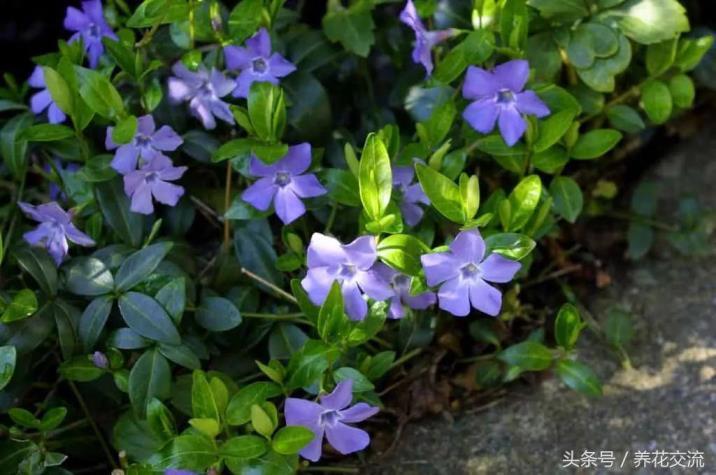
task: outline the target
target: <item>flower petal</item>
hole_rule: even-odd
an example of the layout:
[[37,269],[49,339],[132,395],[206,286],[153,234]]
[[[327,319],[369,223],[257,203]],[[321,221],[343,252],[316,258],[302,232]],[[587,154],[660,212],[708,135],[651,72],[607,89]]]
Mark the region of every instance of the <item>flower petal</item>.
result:
[[470,282],[469,287],[470,301],[473,307],[491,316],[497,316],[500,311],[502,300],[502,296],[499,290],[491,286],[479,278]]
[[31,87],[36,88],[46,88],[46,84],[44,78],[44,73],[42,67],[38,65],[39,66],[35,66],[31,75],[28,79],[28,83]]
[[250,52],[246,48],[235,46],[228,46],[224,48],[224,53],[226,65],[229,70],[243,70],[249,67],[251,62],[252,56]]
[[357,321],[362,321],[365,317],[367,313],[367,303],[363,298],[357,284],[353,282],[348,283],[344,281],[342,288],[342,292],[345,310],[350,319]]
[[382,278],[379,273],[372,270],[367,271],[359,271],[356,275],[356,279],[362,291],[370,297],[378,301],[384,301],[391,297],[394,293],[389,283]]
[[318,427],[321,413],[324,412],[324,408],[317,403],[299,398],[287,398],[285,402],[284,412],[287,425],[298,425],[307,427],[311,429]]
[[71,31],[79,31],[85,28],[89,25],[90,21],[88,17],[81,11],[76,8],[72,7],[68,7],[67,9],[65,18],[63,24],[64,28]]
[[281,78],[286,76],[290,74],[296,70],[296,66],[278,53],[273,53],[268,61],[269,69],[272,75],[276,77]]
[[462,262],[457,259],[449,252],[441,252],[439,253],[425,254],[421,256],[421,261],[425,274],[428,286],[435,286],[445,281],[458,277],[460,267]]
[[352,391],[353,381],[349,379],[339,382],[331,393],[320,397],[321,404],[325,409],[338,410],[346,408],[352,402]]
[[289,172],[293,175],[299,175],[305,172],[311,164],[311,145],[306,142],[289,147],[286,155],[281,160],[276,163],[276,169]]
[[233,97],[240,98],[248,98],[249,93],[251,84],[257,79],[256,75],[249,69],[245,69],[240,73],[236,79],[234,88],[232,94]]
[[279,187],[276,192],[276,195],[274,199],[274,207],[277,215],[285,225],[289,224],[307,212],[305,206],[298,196],[293,191],[287,187]]
[[309,298],[313,304],[318,306],[322,305],[325,300],[336,277],[327,267],[317,267],[315,268],[309,269],[306,275],[301,281],[301,286],[306,292]]
[[183,142],[183,140],[170,126],[164,125],[152,135],[152,146],[158,150],[167,151],[175,151]]
[[529,63],[525,60],[512,60],[495,67],[493,73],[496,80],[501,86],[501,88],[505,88],[517,93],[522,91],[529,77]]
[[519,262],[506,258],[498,254],[492,253],[479,265],[481,277],[490,282],[501,283],[505,283],[512,280],[521,267]]
[[499,124],[500,132],[507,145],[511,147],[523,136],[526,130],[526,122],[515,107],[506,107],[501,110],[499,117]]
[[158,202],[171,206],[175,206],[185,191],[183,187],[160,180],[157,180],[152,187],[152,194]]
[[156,128],[155,122],[153,117],[150,113],[146,115],[142,116],[137,119],[137,134],[143,134],[141,135],[151,136],[155,132]]
[[500,84],[496,79],[492,73],[476,66],[470,66],[467,71],[463,88],[463,96],[464,98],[473,100],[482,98],[486,96],[491,96],[497,93],[500,89]]
[[261,178],[246,189],[242,194],[242,200],[250,204],[255,208],[261,211],[265,211],[269,208],[278,188],[273,182],[272,178]]
[[226,76],[221,72],[213,67],[210,74],[210,81],[216,95],[216,96],[220,98],[225,96],[232,92],[235,86],[234,81]]
[[363,271],[372,267],[377,258],[376,239],[372,236],[362,236],[357,238],[349,244],[343,246],[344,249],[349,261]]
[[340,242],[336,239],[332,237],[318,233],[313,233],[309,245],[307,255],[307,264],[309,269],[324,266],[336,266],[346,262],[348,259],[346,252]]
[[170,77],[168,80],[168,92],[169,98],[173,101],[177,102],[187,100],[190,95],[192,90],[189,84],[183,80],[179,78],[175,77]]
[[65,113],[58,107],[56,103],[52,102],[48,109],[48,121],[52,124],[57,124],[61,123],[65,121],[66,117]]
[[49,90],[45,89],[35,94],[31,98],[30,103],[31,109],[34,114],[40,114],[52,103],[52,99]]
[[477,229],[472,229],[474,230],[463,231],[459,233],[449,246],[454,255],[463,262],[480,263],[484,257],[485,247],[485,243]]
[[47,226],[40,225],[34,229],[23,234],[23,238],[28,244],[33,245],[37,245],[44,239],[48,239],[50,235]]
[[72,242],[79,245],[84,246],[94,246],[95,244],[94,240],[84,233],[78,229],[71,223],[65,226],[65,233],[68,239]]
[[336,449],[339,453],[346,455],[352,453],[362,450],[368,446],[370,442],[370,435],[365,431],[339,422],[332,426],[326,426],[325,431],[326,437],[331,446]]
[[470,125],[474,129],[484,134],[491,132],[494,128],[497,120],[500,109],[493,98],[489,97],[471,103],[464,109],[462,116]]
[[[151,188],[147,183],[143,181],[136,188],[131,196],[131,204],[130,209],[134,212],[144,214],[151,214],[154,210],[152,199],[152,192]],[[126,190],[127,184],[125,180],[125,192]]]
[[467,282],[459,278],[454,278],[444,283],[440,288],[438,292],[439,304],[440,308],[456,316],[462,317],[468,315],[470,310],[469,288]]
[[403,299],[410,308],[418,310],[422,310],[428,308],[429,306],[434,305],[437,300],[436,295],[432,292],[424,292],[417,295],[405,295]]
[[292,177],[290,186],[296,195],[302,198],[307,198],[320,196],[327,193],[327,191],[320,183],[314,174],[306,174]]
[[365,403],[357,403],[351,407],[340,412],[341,421],[347,423],[352,423],[361,422],[379,412],[379,408]]
[[254,56],[260,56],[266,58],[268,58],[271,53],[271,41],[270,37],[266,28],[261,28],[257,33],[246,41],[247,48],[250,48]]
[[539,118],[544,117],[550,114],[550,111],[546,104],[539,98],[535,92],[531,91],[526,91],[515,95],[516,108],[522,113],[525,114],[533,115]]

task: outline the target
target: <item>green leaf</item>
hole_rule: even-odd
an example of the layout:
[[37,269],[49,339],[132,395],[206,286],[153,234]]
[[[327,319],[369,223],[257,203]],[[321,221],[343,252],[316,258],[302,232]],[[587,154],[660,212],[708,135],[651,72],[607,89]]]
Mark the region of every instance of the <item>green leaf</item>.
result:
[[672,77],[669,81],[669,89],[673,100],[673,104],[678,107],[684,109],[692,107],[695,97],[695,88],[693,80],[688,76],[684,74],[680,74]]
[[83,345],[85,353],[91,352],[94,348],[108,319],[112,306],[112,298],[109,296],[101,296],[91,301],[82,314],[78,327],[80,340]]
[[255,435],[243,435],[230,438],[221,446],[219,451],[221,456],[226,458],[230,462],[229,467],[233,463],[237,464],[244,460],[248,460],[257,458],[264,454],[267,450],[267,444],[265,440]]
[[[301,349],[304,343],[308,340],[308,336],[297,326],[289,323],[280,323],[274,327],[269,336],[269,354],[272,359],[283,360],[288,360],[295,353]],[[311,309],[315,309],[315,314],[305,313],[312,321],[316,321],[318,317],[319,308],[314,306]]]
[[287,426],[278,430],[272,439],[272,446],[273,450],[282,455],[291,455],[296,454],[312,441],[315,436],[313,432],[305,427],[301,426]]
[[608,312],[606,322],[604,328],[605,335],[607,340],[611,345],[621,347],[629,343],[633,336],[634,332],[632,318],[631,314],[619,308],[611,308]]
[[553,356],[551,351],[546,347],[540,343],[533,341],[524,341],[524,342],[511,346],[500,353],[498,357],[501,360],[511,365],[520,367],[521,369],[529,371],[540,371],[549,368],[552,363]]
[[536,153],[532,156],[532,163],[536,169],[551,174],[559,173],[569,160],[569,157],[565,148],[559,145],[556,145],[542,152]]
[[98,259],[93,257],[76,257],[64,266],[65,280],[67,290],[77,295],[90,296],[94,296],[103,295],[111,292],[114,288],[114,280],[110,271],[106,264]]
[[328,294],[320,309],[316,324],[316,328],[321,339],[329,344],[334,343],[339,343],[341,339],[344,335],[349,323],[348,319],[344,312],[344,306],[341,286],[338,281],[334,281]]
[[0,319],[1,323],[9,323],[24,319],[32,315],[37,311],[38,305],[37,298],[34,292],[29,289],[22,289],[14,295],[12,299],[5,308]]
[[300,350],[292,355],[288,365],[287,370],[289,377],[285,385],[287,389],[291,390],[311,385],[321,377],[330,364],[338,356],[338,350],[320,341],[314,340],[308,340]]
[[422,269],[420,257],[424,252],[429,252],[429,248],[421,241],[412,235],[404,234],[393,234],[379,241],[377,248],[379,257],[382,261],[395,269],[408,275],[415,276],[419,275]]
[[557,213],[562,217],[571,223],[575,223],[582,210],[583,206],[583,197],[582,192],[578,184],[571,178],[564,176],[558,176],[553,179],[549,187],[549,191],[554,200],[553,206]]
[[590,13],[585,3],[581,0],[527,0],[527,4],[532,7],[537,9],[544,18],[550,19],[563,22],[570,22],[585,17]]
[[251,420],[251,407],[255,404],[259,404],[266,401],[267,399],[281,395],[282,391],[280,386],[271,382],[256,382],[248,385],[240,389],[230,400],[226,410],[226,422],[231,425],[236,426],[244,424]]
[[461,197],[462,207],[468,222],[474,217],[478,210],[480,201],[479,190],[479,184],[478,177],[474,175],[468,178],[468,174],[464,173],[460,175],[459,182],[459,188]]
[[392,174],[389,155],[383,142],[376,134],[372,133],[367,137],[362,151],[359,170],[359,192],[362,204],[369,218],[376,221],[381,219],[390,201],[392,189]]
[[556,318],[554,326],[555,339],[558,345],[567,350],[572,350],[576,344],[581,331],[586,325],[581,318],[578,310],[573,304],[565,303],[560,309]]
[[162,447],[158,453],[152,456],[151,460],[152,464],[155,468],[162,469],[170,467],[180,467],[183,469],[197,472],[204,471],[211,465],[218,462],[218,453],[214,441],[202,435],[194,434],[185,434],[175,438],[168,444]]
[[192,387],[191,391],[192,411],[193,418],[207,418],[219,421],[221,417],[220,410],[210,384],[204,372],[199,370],[194,370],[192,377]]
[[199,359],[192,349],[185,344],[177,345],[172,345],[161,343],[158,346],[159,351],[169,360],[179,365],[191,370],[199,369],[201,366]]
[[72,381],[85,382],[93,381],[104,374],[104,370],[95,366],[91,360],[86,356],[77,356],[65,361],[61,363],[58,370],[60,374],[65,378]]
[[184,21],[188,18],[189,12],[189,7],[187,2],[182,0],[144,0],[135,11],[126,24],[128,28],[145,28],[164,24]]
[[689,23],[684,7],[676,0],[628,0],[617,8],[607,10],[599,17],[609,22],[616,21],[621,31],[630,38],[640,44],[651,44],[670,39],[681,33],[689,30]]
[[562,138],[571,126],[576,114],[573,109],[566,109],[553,114],[546,119],[539,122],[538,128],[539,132],[538,138],[535,142],[533,147],[535,152],[539,153],[548,149]]
[[577,69],[578,77],[588,86],[595,91],[600,92],[610,92],[614,91],[616,82],[615,76],[625,71],[630,64],[632,56],[631,42],[622,34],[617,34],[618,40],[619,48],[616,54],[605,58],[597,58],[594,62],[592,66],[586,69]]
[[122,180],[118,178],[99,186],[94,187],[98,202],[106,223],[110,226],[125,243],[136,248],[141,244],[144,232],[144,220],[142,214],[130,212],[130,202],[123,190]]
[[3,159],[6,166],[17,180],[20,180],[27,165],[27,141],[20,139],[20,134],[28,127],[32,125],[34,118],[33,114],[26,113],[15,116],[7,121],[0,131],[0,155]]
[[144,352],[135,363],[130,372],[128,386],[129,398],[135,413],[142,417],[146,412],[147,405],[152,398],[165,399],[169,397],[171,390],[171,369],[166,359],[156,349],[151,349]]
[[248,113],[254,130],[259,139],[270,143],[274,143],[280,140],[286,123],[286,111],[284,95],[283,91],[280,87],[268,82],[254,82],[250,89],[248,100]]
[[119,297],[119,308],[124,320],[130,328],[140,335],[150,339],[164,343],[176,345],[180,343],[181,339],[177,330],[173,322],[164,309],[152,298],[146,295],[135,292],[129,292]]
[[689,72],[698,66],[706,53],[710,50],[714,42],[714,36],[708,33],[707,35],[699,38],[680,38],[674,65],[682,72]]
[[348,367],[342,367],[334,370],[334,378],[337,383],[347,380],[351,380],[353,384],[352,387],[352,392],[357,393],[371,391],[376,388],[367,377],[359,371],[354,368]]
[[668,70],[674,62],[676,55],[678,40],[677,38],[673,38],[661,42],[652,44],[647,47],[646,58],[646,64],[649,75],[653,77],[659,76]]
[[14,256],[18,263],[20,268],[32,276],[44,293],[51,296],[57,293],[58,278],[57,269],[52,259],[46,251],[35,248],[25,247],[14,251]]
[[122,118],[126,114],[122,98],[119,93],[107,77],[96,71],[89,69],[80,67],[76,67],[75,69],[79,79],[80,86],[79,91],[80,95],[90,109],[99,115],[107,119],[117,119]]
[[172,247],[172,242],[162,242],[151,245],[132,254],[124,260],[117,273],[115,279],[115,286],[118,291],[127,291],[148,278],[163,260]]
[[429,167],[416,162],[415,168],[421,186],[430,200],[433,207],[448,219],[459,224],[463,224],[467,221],[463,210],[462,201],[458,185],[443,175]]
[[66,126],[57,124],[38,124],[25,129],[20,135],[17,140],[22,140],[30,142],[49,142],[63,140],[74,136],[75,134],[73,130]]
[[118,121],[116,126],[112,128],[112,140],[117,144],[127,144],[134,138],[137,128],[137,118],[132,115],[128,115],[128,116]]
[[664,82],[657,80],[650,80],[641,88],[641,106],[645,111],[649,119],[655,124],[662,124],[666,122],[671,115],[673,106],[671,94],[669,88]]
[[328,197],[338,203],[346,206],[355,207],[361,206],[361,201],[359,191],[359,185],[356,176],[346,170],[330,168],[323,172],[322,180],[328,190]]
[[69,115],[73,115],[73,93],[65,79],[55,69],[45,66],[43,69],[43,75],[46,87],[49,91],[53,101],[61,111]]
[[11,408],[8,410],[8,414],[13,422],[19,425],[29,428],[38,428],[41,422],[29,411],[25,409],[21,408]]
[[120,40],[115,40],[105,35],[102,40],[107,52],[120,68],[132,77],[137,77],[136,57],[132,50],[123,42]]
[[570,156],[575,159],[582,160],[586,160],[595,159],[603,156],[618,144],[622,137],[622,133],[613,129],[596,129],[588,132],[586,134],[580,135],[576,143],[570,152]]
[[345,49],[359,56],[367,57],[371,47],[375,41],[373,30],[375,26],[371,16],[371,12],[359,2],[346,9],[338,1],[330,0],[329,5],[329,10],[323,18],[322,23],[323,31],[330,41],[341,43]]
[[508,197],[508,201],[510,205],[510,218],[506,230],[511,232],[520,230],[526,225],[537,207],[542,191],[542,184],[538,175],[530,175],[521,180]]
[[263,218],[247,221],[238,221],[234,228],[234,246],[238,260],[243,267],[265,279],[275,285],[282,285],[283,275],[275,268],[276,254],[272,239],[273,235],[267,221]]
[[3,390],[8,384],[12,378],[15,369],[17,356],[16,347],[7,345],[5,346],[0,346],[0,390]]
[[219,297],[206,297],[202,299],[201,304],[196,311],[195,318],[197,323],[204,328],[213,332],[219,332],[231,330],[239,325],[242,320],[239,311],[236,307],[230,300]]
[[489,236],[485,239],[486,247],[489,252],[493,252],[514,260],[520,260],[529,255],[536,245],[535,241],[529,237],[525,235],[517,233],[497,233]]
[[156,295],[155,298],[165,309],[177,326],[181,321],[186,305],[186,284],[184,278],[175,278],[159,290]]
[[606,112],[608,118],[611,126],[616,129],[620,130],[624,132],[633,134],[641,131],[646,127],[641,117],[637,111],[631,107],[626,105],[616,105],[608,108]]
[[270,438],[274,431],[276,426],[271,416],[263,407],[257,404],[252,405],[250,410],[251,414],[251,424],[255,430],[266,438]]
[[651,248],[654,242],[655,237],[654,230],[648,225],[642,223],[630,222],[627,233],[627,237],[628,247],[626,253],[626,257],[633,260],[639,259],[645,256]]
[[261,0],[242,0],[234,7],[229,16],[228,23],[228,27],[229,33],[234,43],[239,44],[243,42],[257,31],[261,23],[263,6]]
[[567,360],[560,360],[556,366],[556,373],[560,378],[569,388],[589,396],[598,396],[602,395],[602,385],[592,370],[587,366],[577,361]]
[[176,436],[176,427],[173,415],[169,409],[157,398],[151,398],[147,405],[147,423],[153,435],[163,441],[167,441]]

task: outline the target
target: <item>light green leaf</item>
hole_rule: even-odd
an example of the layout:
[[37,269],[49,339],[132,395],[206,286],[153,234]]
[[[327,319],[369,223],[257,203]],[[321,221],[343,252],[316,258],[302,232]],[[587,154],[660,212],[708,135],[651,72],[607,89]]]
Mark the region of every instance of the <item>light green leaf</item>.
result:
[[372,133],[367,137],[362,151],[359,170],[359,188],[360,198],[367,215],[373,220],[380,220],[389,204],[392,191],[392,171],[387,150],[383,142],[377,135]]

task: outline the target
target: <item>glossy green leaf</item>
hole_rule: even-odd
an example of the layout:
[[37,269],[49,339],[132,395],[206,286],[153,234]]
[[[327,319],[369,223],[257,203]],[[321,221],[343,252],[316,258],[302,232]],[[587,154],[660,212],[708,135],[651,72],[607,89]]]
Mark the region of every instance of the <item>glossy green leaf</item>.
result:
[[251,407],[255,404],[259,404],[270,398],[278,396],[282,394],[281,387],[274,383],[270,382],[256,382],[248,385],[240,389],[230,400],[226,410],[226,422],[231,425],[241,425],[251,421]]
[[92,352],[102,332],[109,317],[113,302],[111,296],[101,296],[92,300],[82,313],[79,323],[79,336],[86,353]]
[[44,249],[30,248],[21,248],[13,253],[21,269],[31,275],[45,294],[50,295],[55,295],[57,291],[58,280],[57,269],[52,259]]
[[175,345],[180,343],[181,339],[177,330],[172,320],[163,308],[152,298],[146,295],[135,292],[128,292],[119,298],[119,308],[124,320],[130,328],[140,335],[152,340]]
[[10,323],[27,318],[36,312],[38,308],[38,302],[35,293],[29,289],[22,289],[14,295],[3,311],[0,320],[3,323]]
[[651,122],[655,124],[661,124],[666,122],[671,115],[673,107],[672,97],[669,88],[664,82],[657,80],[650,80],[641,88],[641,105]]
[[392,174],[389,155],[383,142],[376,134],[368,134],[363,148],[359,168],[359,194],[366,214],[373,220],[381,219],[390,201],[392,189]]
[[151,349],[144,352],[135,363],[130,372],[129,379],[129,397],[135,412],[142,417],[146,412],[147,405],[152,398],[163,399],[169,397],[171,389],[171,369],[166,359],[156,350]]
[[114,280],[110,271],[106,264],[98,259],[93,257],[77,257],[63,267],[66,286],[69,291],[77,295],[90,296],[97,296],[106,294],[112,292],[114,285]]
[[127,291],[148,278],[151,274],[163,260],[172,247],[172,242],[163,242],[151,245],[132,254],[124,261],[116,273],[115,282],[116,289],[120,291]]
[[552,352],[546,347],[540,343],[529,340],[509,347],[501,352],[497,358],[511,365],[517,366],[528,371],[539,371],[544,370],[550,367],[553,359]]
[[558,176],[553,179],[550,185],[549,190],[550,194],[554,200],[553,205],[556,212],[563,218],[573,224],[576,220],[581,213],[583,206],[583,197],[582,192],[578,184],[571,178],[564,176]]
[[461,224],[467,221],[462,206],[462,201],[458,185],[443,175],[429,167],[418,163],[415,167],[418,178],[422,188],[430,200],[433,207],[449,220]]
[[287,426],[282,428],[274,434],[271,442],[273,450],[280,454],[287,455],[297,454],[299,452],[314,439],[315,435],[312,431],[302,426]]
[[618,144],[622,137],[621,132],[611,129],[594,129],[580,136],[576,143],[570,152],[570,156],[575,159],[582,160],[587,160],[599,158],[603,156]]
[[5,346],[0,346],[0,390],[3,390],[11,380],[15,370],[17,355],[16,347],[7,345]]
[[125,243],[136,248],[141,244],[144,232],[144,220],[142,214],[130,212],[130,202],[123,190],[122,179],[116,179],[101,186],[95,187],[96,196],[106,223],[110,226]]
[[524,227],[530,219],[536,208],[542,192],[542,183],[538,175],[531,175],[521,180],[508,197],[508,201],[510,205],[510,215],[506,231],[518,231]]
[[412,235],[404,234],[393,234],[379,241],[377,248],[379,257],[382,261],[395,269],[408,275],[416,276],[420,274],[422,267],[419,257],[430,249],[421,241]]
[[581,331],[586,325],[581,318],[578,309],[572,304],[567,303],[561,306],[555,321],[554,328],[555,339],[558,345],[568,350],[573,349],[576,344]]
[[517,233],[499,233],[492,234],[485,239],[487,252],[493,252],[514,260],[520,260],[529,255],[536,245],[535,241],[529,237],[525,235]]
[[601,383],[592,370],[587,366],[577,361],[567,360],[560,360],[556,366],[556,373],[560,378],[569,388],[589,396],[598,396],[602,395],[602,387]]

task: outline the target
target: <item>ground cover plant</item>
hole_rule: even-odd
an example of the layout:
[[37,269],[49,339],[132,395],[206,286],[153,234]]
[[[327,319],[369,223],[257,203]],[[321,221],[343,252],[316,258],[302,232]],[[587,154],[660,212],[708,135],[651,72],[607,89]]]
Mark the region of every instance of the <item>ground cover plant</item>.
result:
[[[605,338],[626,365],[629,316],[616,308],[603,323],[585,312],[567,283],[539,299],[524,289],[569,273],[566,235],[582,215],[615,215],[616,184],[605,177],[627,139],[682,114],[694,104],[695,86],[689,75],[712,45],[713,37],[690,34],[686,11],[677,0],[417,0],[413,1],[155,0],[88,0],[68,5],[57,50],[31,59],[37,65],[29,78],[6,77],[0,93],[0,407],[0,472],[5,473],[106,473],[116,468],[128,473],[292,473],[301,468],[356,472],[375,433],[393,433],[402,408],[392,393],[416,371],[437,370],[435,355],[450,361],[438,371],[458,373],[469,367],[469,389],[484,391],[548,369],[572,389],[596,397],[602,392],[599,380],[574,354],[580,333],[587,326]],[[665,227],[655,216],[653,187],[639,186],[627,214],[630,258],[645,255],[659,229],[684,253],[700,251],[711,228],[694,202],[684,203],[683,222]]]

